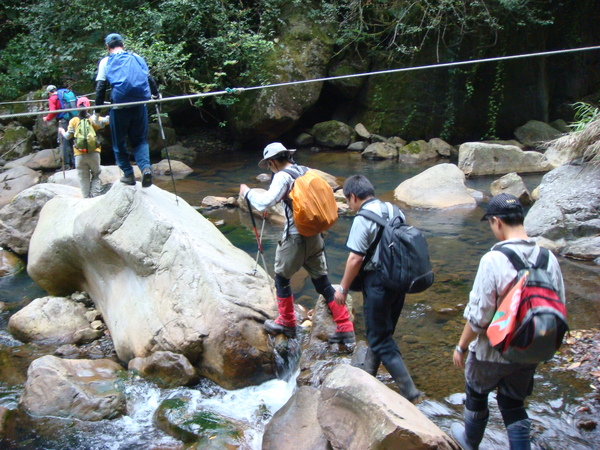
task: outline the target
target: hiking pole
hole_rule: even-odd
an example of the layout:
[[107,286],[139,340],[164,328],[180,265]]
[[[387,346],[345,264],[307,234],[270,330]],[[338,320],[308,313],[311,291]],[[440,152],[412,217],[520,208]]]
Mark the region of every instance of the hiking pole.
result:
[[166,144],[166,140],[163,127],[159,109],[158,104],[155,104],[157,116],[157,119],[159,126],[164,145],[164,149],[167,157],[168,163],[174,191],[177,206],[178,204],[178,200],[173,172],[171,167],[171,163],[168,151]]
[[[263,235],[266,219],[267,211],[265,210],[263,213],[263,219],[261,227],[260,237],[260,241],[262,245],[262,242]],[[259,253],[258,251],[257,253],[255,265],[255,268],[253,272],[254,276],[256,274],[257,270]],[[265,269],[266,271],[266,266],[264,260],[264,255],[263,257],[263,265],[265,265]]]
[[63,176],[63,179],[66,179],[65,171],[64,156],[62,145],[62,139],[63,139],[61,134],[59,130],[57,137],[57,140],[59,152],[61,156],[61,160]]
[[266,273],[268,274],[266,263],[264,258],[264,254],[261,241],[262,237],[262,230],[264,230],[264,219],[263,222],[263,226],[261,230],[260,238],[256,227],[255,219],[252,212],[252,207],[250,201],[246,196],[246,200],[251,218],[253,228],[257,242],[258,248],[255,268],[253,272],[253,276],[256,276],[259,256],[261,255],[264,268]]

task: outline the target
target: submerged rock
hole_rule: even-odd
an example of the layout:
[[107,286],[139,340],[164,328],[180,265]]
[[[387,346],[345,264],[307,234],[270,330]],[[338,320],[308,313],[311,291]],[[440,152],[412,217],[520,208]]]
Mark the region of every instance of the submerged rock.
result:
[[260,266],[256,277],[252,275],[255,263],[251,256],[231,244],[216,227],[180,198],[177,206],[174,195],[154,186],[142,189],[139,185],[132,187],[118,183],[104,196],[88,199],[55,198],[44,206],[30,245],[28,272],[34,281],[53,295],[84,291],[93,299],[112,337],[118,357],[125,362],[137,357],[145,357],[157,351],[169,351],[183,355],[198,369],[200,374],[227,388],[236,388],[261,383],[274,377],[274,356],[262,324],[266,318],[274,317],[276,313],[268,276]]
[[163,387],[173,387],[190,385],[194,383],[198,380],[196,369],[191,364],[183,355],[176,354],[171,352],[159,351],[145,358],[135,358],[130,361],[128,367],[129,370],[134,370],[144,377],[150,379]]
[[95,421],[119,417],[125,412],[126,402],[122,387],[118,381],[120,376],[124,375],[124,370],[115,362],[107,359],[97,360],[65,360],[48,355],[32,361],[27,373],[27,379],[19,404],[27,413],[33,416],[49,416],[71,418],[89,421]]
[[164,432],[181,440],[186,443],[196,443],[198,448],[209,449],[238,448],[242,441],[244,426],[233,419],[225,417],[212,411],[195,409],[193,400],[188,396],[181,395],[162,401],[155,413],[153,419],[156,426]]

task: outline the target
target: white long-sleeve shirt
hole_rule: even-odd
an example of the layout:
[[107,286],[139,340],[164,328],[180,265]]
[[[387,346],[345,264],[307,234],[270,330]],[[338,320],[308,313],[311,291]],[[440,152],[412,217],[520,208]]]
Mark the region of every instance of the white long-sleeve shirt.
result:
[[[481,259],[472,289],[470,293],[469,300],[463,315],[478,336],[469,346],[470,351],[474,351],[478,360],[494,362],[509,363],[500,353],[491,346],[485,332],[492,320],[501,298],[512,286],[518,272],[503,253],[493,250],[504,245],[517,253],[524,261],[528,261],[530,265],[534,265],[537,259],[540,250],[534,239],[510,239],[495,244],[490,252],[486,253]],[[562,301],[565,301],[564,283],[559,264],[555,256],[550,251],[548,266],[549,273]]]
[[[283,171],[279,171],[274,174],[268,191],[262,192],[251,189],[247,192],[246,196],[250,202],[253,208],[261,212],[284,200],[291,189],[295,179],[289,174]],[[286,202],[284,202],[284,208],[286,219],[283,234],[283,238],[290,235],[299,233],[293,219],[293,212]],[[307,169],[303,166],[299,166],[294,164],[286,168],[297,172],[300,177]]]

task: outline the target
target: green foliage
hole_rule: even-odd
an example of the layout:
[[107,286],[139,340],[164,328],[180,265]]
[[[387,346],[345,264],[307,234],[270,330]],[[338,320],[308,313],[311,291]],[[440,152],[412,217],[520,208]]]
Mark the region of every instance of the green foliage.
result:
[[600,119],[600,108],[585,102],[577,102],[571,106],[573,106],[575,110],[575,121],[570,124],[572,129],[576,132],[581,131],[586,128],[588,124],[597,120]]
[[391,60],[396,60],[415,54],[429,42],[435,43],[438,54],[446,49],[452,49],[458,47],[466,36],[476,36],[476,46],[481,49],[495,44],[499,31],[508,25],[522,27],[533,25],[548,25],[552,23],[552,17],[547,8],[527,0],[476,0],[472,1],[452,0],[423,0],[419,1],[393,0],[382,0],[366,2],[359,0],[325,0],[322,7],[324,14],[332,18],[336,17],[340,25],[337,42],[341,49],[356,48],[369,49],[373,52],[385,51]]
[[504,101],[504,84],[505,80],[504,63],[502,62],[498,62],[496,68],[496,73],[494,79],[494,83],[489,97],[488,106],[487,124],[488,128],[484,138],[489,139],[498,139],[497,134],[497,119]]
[[[198,92],[271,83],[272,74],[261,71],[263,63],[277,45],[282,27],[288,27],[289,13],[306,14],[318,29],[333,39],[339,52],[358,50],[362,55],[383,54],[391,61],[398,61],[417,52],[426,45],[435,45],[441,60],[441,52],[455,52],[467,37],[476,48],[472,51],[494,45],[499,31],[507,27],[551,24],[550,7],[529,0],[422,0],[418,2],[402,0],[326,0],[311,2],[295,0],[128,0],[101,3],[85,0],[4,0],[0,18],[0,99],[14,98],[16,94],[47,84],[67,85],[77,91],[79,85],[88,89],[94,79],[99,59],[105,54],[104,37],[112,31],[124,35],[126,48],[136,51],[147,60],[152,73],[162,86],[169,86],[173,91]],[[235,98],[218,99],[220,104],[231,104]]]

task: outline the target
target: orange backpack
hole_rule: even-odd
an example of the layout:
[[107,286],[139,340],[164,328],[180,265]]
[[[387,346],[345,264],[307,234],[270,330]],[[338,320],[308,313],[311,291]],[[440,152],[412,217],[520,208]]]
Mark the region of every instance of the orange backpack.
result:
[[333,194],[333,190],[329,184],[315,172],[303,167],[304,173],[300,175],[294,171],[287,169],[283,170],[287,173],[294,179],[294,183],[288,195],[293,213],[293,218],[299,233],[304,236],[314,236],[330,228],[336,221],[338,216],[337,211],[337,204]]

